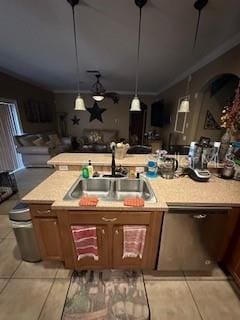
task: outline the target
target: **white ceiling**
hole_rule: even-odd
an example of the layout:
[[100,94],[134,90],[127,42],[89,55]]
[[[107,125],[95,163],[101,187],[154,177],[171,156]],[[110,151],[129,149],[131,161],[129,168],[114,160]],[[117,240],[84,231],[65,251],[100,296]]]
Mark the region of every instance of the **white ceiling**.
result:
[[[195,53],[191,52],[196,22],[197,13],[193,8],[193,0],[149,0],[143,11],[143,29],[140,80],[140,91],[145,92],[157,92],[194,65],[240,32],[240,0],[209,0],[209,5],[203,10],[198,43]],[[0,68],[52,90],[76,90],[76,78],[73,39],[71,7],[66,0],[0,0]],[[103,73],[103,84],[109,90],[130,91],[134,89],[138,11],[133,0],[80,0],[80,7],[77,7],[77,22],[79,38],[81,77],[81,90],[88,90],[94,79],[86,73],[86,69],[97,69]]]

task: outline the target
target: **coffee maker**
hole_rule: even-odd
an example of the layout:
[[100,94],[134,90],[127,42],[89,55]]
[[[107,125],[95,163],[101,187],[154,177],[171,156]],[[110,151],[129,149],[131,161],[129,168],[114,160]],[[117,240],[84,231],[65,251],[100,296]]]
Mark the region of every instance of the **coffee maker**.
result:
[[190,165],[188,169],[187,168],[187,172],[190,178],[196,181],[202,182],[206,182],[210,179],[211,175],[207,167],[209,156],[211,155],[211,151],[213,147],[210,144],[210,138],[202,137],[201,137],[199,142],[192,142],[190,148],[189,155]]

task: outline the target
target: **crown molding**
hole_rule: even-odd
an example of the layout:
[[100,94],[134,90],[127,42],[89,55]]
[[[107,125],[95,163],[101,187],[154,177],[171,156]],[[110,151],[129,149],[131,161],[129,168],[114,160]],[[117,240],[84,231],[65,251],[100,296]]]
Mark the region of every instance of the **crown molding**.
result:
[[178,76],[172,81],[170,82],[165,86],[161,88],[159,92],[156,92],[156,95],[160,95],[160,94],[176,84],[181,81],[185,79],[190,75],[194,73],[208,64],[224,54],[229,51],[236,46],[240,44],[240,32],[233,37],[225,42],[225,43],[221,45],[209,54],[207,55],[203,58],[197,63],[193,66]]

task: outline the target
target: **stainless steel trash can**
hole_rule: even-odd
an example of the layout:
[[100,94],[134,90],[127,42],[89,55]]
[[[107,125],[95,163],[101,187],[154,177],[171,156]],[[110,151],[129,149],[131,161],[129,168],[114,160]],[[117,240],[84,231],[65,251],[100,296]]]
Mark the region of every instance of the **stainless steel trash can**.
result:
[[12,209],[9,213],[9,218],[11,222],[12,226],[19,248],[21,255],[23,260],[30,262],[37,262],[41,260],[39,249],[32,223],[31,219],[30,212],[28,205],[23,203],[20,203]]

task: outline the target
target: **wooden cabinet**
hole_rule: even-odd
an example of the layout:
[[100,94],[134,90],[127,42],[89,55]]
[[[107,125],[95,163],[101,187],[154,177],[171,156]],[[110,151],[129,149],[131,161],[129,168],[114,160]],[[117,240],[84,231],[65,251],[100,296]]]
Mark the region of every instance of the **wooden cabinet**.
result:
[[37,206],[33,205],[35,206],[30,206],[30,209],[33,221],[33,224],[40,250],[42,259],[45,260],[53,260],[62,261],[63,259],[62,248],[60,236],[58,220],[54,212],[52,212],[49,205],[43,205]]
[[[65,260],[65,266],[68,268],[82,269],[93,268],[119,268],[153,269],[155,267],[162,219],[162,213],[156,212],[130,212],[124,211],[120,212],[80,211],[60,211],[58,215],[60,226],[63,247]],[[96,226],[97,230],[97,243],[99,260],[96,261],[92,258],[83,258],[79,260],[77,258],[76,250],[72,234],[71,226],[75,226],[77,225]],[[123,225],[145,225],[147,229],[143,254],[142,259],[138,258],[123,258]]]
[[[62,210],[56,211],[52,210],[50,204],[43,204],[39,205],[35,204],[30,206],[33,223],[43,260],[53,260],[64,261],[66,268],[77,269],[131,268],[142,269],[154,269],[156,264],[161,227],[163,214],[161,212],[129,211],[98,211],[88,210],[84,211],[80,210]],[[98,252],[98,260],[91,257],[78,258],[71,228],[73,226],[92,226],[96,227],[97,244]],[[142,225],[146,226],[146,233],[144,249],[142,258],[123,258],[123,245],[124,237],[123,230],[125,225]]]
[[232,210],[233,219],[232,219],[235,224],[235,228],[229,245],[226,251],[226,253],[223,262],[228,269],[231,273],[239,285],[240,287],[240,208],[236,208]]
[[148,267],[148,252],[150,249],[148,245],[149,241],[149,227],[150,226],[146,225],[147,232],[146,233],[143,255],[142,259],[139,257],[134,258],[130,257],[126,258],[127,257],[123,258],[123,250],[124,236],[123,229],[123,225],[116,226],[116,224],[113,228],[113,236],[112,240],[113,244],[113,253],[112,251],[113,257],[113,268],[117,269],[124,268],[128,268],[147,269]]

